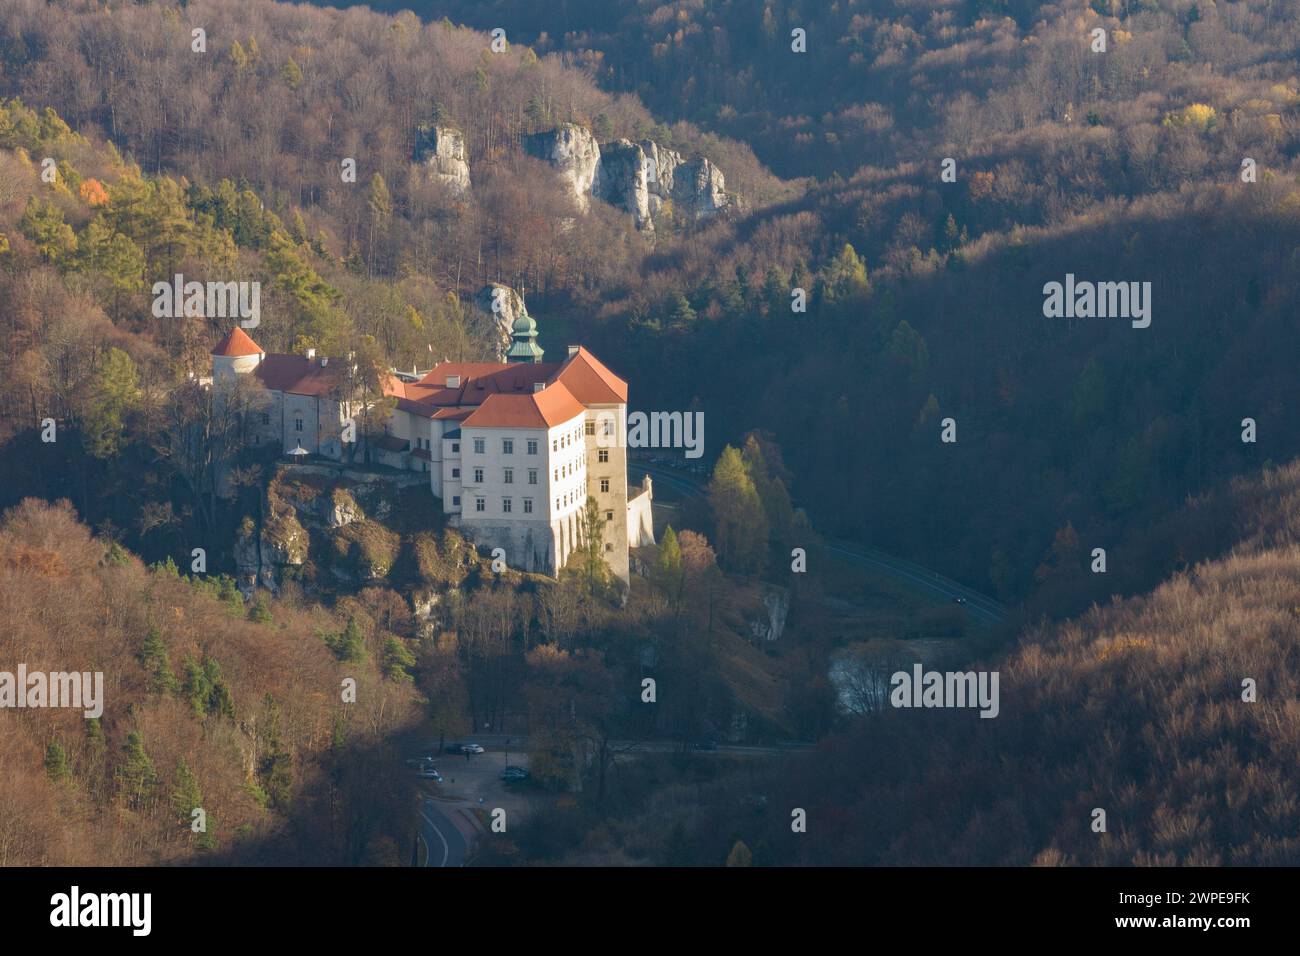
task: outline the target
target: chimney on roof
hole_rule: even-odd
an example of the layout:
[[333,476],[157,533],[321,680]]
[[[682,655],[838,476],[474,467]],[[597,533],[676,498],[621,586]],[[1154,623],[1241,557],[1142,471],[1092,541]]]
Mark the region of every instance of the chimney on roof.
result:
[[447,375],[446,380],[446,387],[451,388],[459,388],[461,383],[461,377],[458,375]]
[[316,355],[316,350],[313,346],[313,348],[306,348],[306,357],[309,361],[315,359]]
[[568,355],[571,356],[575,355],[579,351],[580,347],[579,345],[570,345],[567,347]]
[[534,393],[537,393],[543,391],[547,385],[544,381],[538,381],[534,383],[533,388]]

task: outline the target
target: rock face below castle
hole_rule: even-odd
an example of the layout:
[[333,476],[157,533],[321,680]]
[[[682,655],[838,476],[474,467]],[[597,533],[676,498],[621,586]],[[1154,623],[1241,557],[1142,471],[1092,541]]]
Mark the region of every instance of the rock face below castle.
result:
[[512,342],[513,323],[526,311],[524,300],[521,294],[513,288],[496,283],[488,283],[475,295],[474,304],[477,309],[491,317],[495,323],[498,334],[497,358],[503,362]]
[[557,169],[583,213],[589,208],[589,197],[601,193],[601,150],[590,130],[575,124],[563,124],[556,129],[523,137],[523,148],[528,154],[547,162]]
[[435,181],[440,182],[459,195],[469,193],[471,185],[463,133],[455,128],[435,125],[428,127],[422,127],[419,133],[416,149],[416,160],[423,165],[429,176]]

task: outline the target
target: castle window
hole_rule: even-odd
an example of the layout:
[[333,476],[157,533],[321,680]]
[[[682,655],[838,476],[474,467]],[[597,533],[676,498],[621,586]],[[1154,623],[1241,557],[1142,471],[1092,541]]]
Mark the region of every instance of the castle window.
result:
[[523,498],[523,509],[524,513],[533,513],[533,500],[530,498]]
[[269,413],[261,413],[261,423],[264,425],[270,425],[270,417]]
[[605,518],[606,522],[613,522],[613,511],[607,511],[605,514]]
[[561,498],[556,498],[555,501],[555,509],[558,511],[561,507]]
[[607,463],[609,460],[609,453],[607,449],[602,449],[598,451],[598,463]]
[[295,420],[295,431],[299,432],[303,431],[303,419],[299,418]]
[[460,469],[457,467],[453,467],[451,471],[451,477],[454,479],[460,479]]
[[460,496],[453,496],[452,501],[453,507],[460,508],[461,500]]
[[533,485],[538,484],[538,469],[528,469],[528,484]]
[[538,452],[538,444],[537,440],[527,440],[527,454],[532,455],[536,455]]
[[614,422],[612,418],[604,421],[603,435],[607,436],[614,436]]
[[586,421],[585,424],[585,434],[589,436],[595,436],[595,421]]
[[460,450],[460,442],[453,442],[451,446],[451,452],[454,454],[459,454]]
[[613,544],[608,542],[605,545],[605,551],[609,552],[613,551]]
[[485,454],[485,439],[481,438],[474,438],[474,454]]
[[481,497],[476,497],[475,502],[475,508],[476,512],[485,512],[486,505],[485,503],[485,499]]
[[513,439],[502,439],[502,448],[503,454],[513,454]]
[[508,497],[502,498],[502,507],[503,513],[512,513],[512,499]]
[[603,494],[609,492],[610,488],[609,478],[601,478],[600,481],[600,490]]
[[558,451],[558,440],[552,440],[552,451]]
[[484,473],[482,468],[474,468],[474,484],[481,484],[484,479]]
[[513,483],[513,468],[505,468],[504,471],[504,483],[509,484]]

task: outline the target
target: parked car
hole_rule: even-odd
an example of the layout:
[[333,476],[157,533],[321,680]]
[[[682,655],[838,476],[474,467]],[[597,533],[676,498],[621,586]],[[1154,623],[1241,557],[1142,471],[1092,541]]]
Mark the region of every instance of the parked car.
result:
[[696,741],[692,746],[693,749],[697,751],[717,751],[717,745],[715,741],[711,740]]
[[440,773],[434,765],[426,762],[421,764],[417,772],[417,776],[422,779],[427,779],[441,784],[443,779]]
[[507,782],[519,782],[527,779],[530,775],[529,771],[525,768],[517,766],[508,766],[503,769],[499,775],[500,779]]
[[475,743],[463,743],[452,745],[449,749],[451,753],[466,754],[480,754],[484,753],[484,747]]

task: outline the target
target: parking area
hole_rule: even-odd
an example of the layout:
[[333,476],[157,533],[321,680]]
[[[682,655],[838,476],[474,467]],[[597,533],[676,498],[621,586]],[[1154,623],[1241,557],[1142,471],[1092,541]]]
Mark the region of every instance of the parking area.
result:
[[501,744],[485,746],[484,753],[466,756],[454,753],[438,754],[436,745],[420,750],[416,757],[430,756],[441,777],[441,782],[426,780],[425,785],[435,799],[453,809],[478,808],[489,814],[498,807],[506,810],[507,827],[514,821],[522,820],[529,813],[532,790],[530,782],[512,783],[501,780],[502,771],[508,766],[528,768],[528,753],[522,750],[512,750]]

